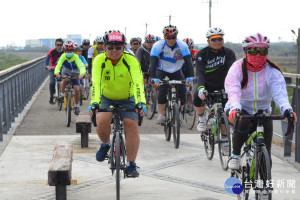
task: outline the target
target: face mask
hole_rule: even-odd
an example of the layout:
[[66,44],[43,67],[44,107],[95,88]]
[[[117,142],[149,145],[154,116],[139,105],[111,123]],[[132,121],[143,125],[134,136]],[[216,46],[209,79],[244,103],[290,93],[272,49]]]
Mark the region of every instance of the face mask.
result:
[[246,65],[248,70],[252,72],[256,72],[260,71],[266,66],[267,62],[267,55],[261,56],[263,55],[257,54],[258,55],[253,55],[247,54],[246,57]]
[[65,53],[66,55],[66,57],[71,58],[72,57],[74,53],[73,52],[71,53]]

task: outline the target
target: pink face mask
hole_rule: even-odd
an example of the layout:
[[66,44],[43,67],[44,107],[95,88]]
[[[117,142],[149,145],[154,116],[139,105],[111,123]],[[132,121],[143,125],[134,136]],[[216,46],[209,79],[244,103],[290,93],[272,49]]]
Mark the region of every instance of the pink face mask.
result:
[[258,53],[257,55],[253,55],[247,54],[246,57],[246,65],[248,70],[252,72],[256,72],[260,71],[266,66],[267,62],[267,55],[265,55],[263,56]]

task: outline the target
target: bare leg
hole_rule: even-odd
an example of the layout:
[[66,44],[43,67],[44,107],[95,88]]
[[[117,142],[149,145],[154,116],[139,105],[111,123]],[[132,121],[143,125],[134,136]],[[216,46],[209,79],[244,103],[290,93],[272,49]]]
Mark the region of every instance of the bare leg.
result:
[[126,144],[127,160],[128,162],[131,161],[135,162],[137,155],[140,143],[140,139],[138,125],[136,121],[131,119],[125,118],[123,120],[125,128],[126,134]]

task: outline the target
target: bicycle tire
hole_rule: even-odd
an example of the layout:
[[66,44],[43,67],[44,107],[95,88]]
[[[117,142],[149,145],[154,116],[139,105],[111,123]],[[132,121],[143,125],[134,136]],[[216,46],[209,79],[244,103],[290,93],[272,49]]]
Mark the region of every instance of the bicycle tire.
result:
[[121,164],[122,168],[121,168],[123,172],[124,177],[125,179],[126,175],[124,171],[126,168],[126,152],[125,143],[123,138],[121,134],[120,138],[121,152],[121,157],[120,161],[121,159]]
[[86,99],[90,98],[89,97],[90,91],[90,84],[88,79],[86,77],[85,79],[85,85],[84,83],[85,86],[84,87]]
[[[222,167],[225,171],[228,170],[228,161],[230,156],[231,148],[231,139],[229,125],[228,119],[224,112],[222,113],[219,119],[218,126],[218,138],[219,140],[218,145],[220,161]],[[225,126],[225,130],[227,134],[227,138],[228,142],[222,141],[221,140],[221,126],[223,125]],[[223,148],[222,150],[222,145],[223,143],[227,143],[228,147],[228,155],[224,155]]]
[[243,189],[242,193],[238,194],[237,195],[238,200],[248,200],[249,198],[249,194],[250,188],[246,188],[245,185],[245,183],[249,183],[250,181],[250,167],[247,161],[246,153],[243,153],[241,157],[241,167],[240,176],[236,176],[238,177],[242,184]]
[[149,83],[146,87],[146,99],[147,109],[147,113],[146,115],[149,120],[151,120],[153,117],[156,111],[156,92],[152,85],[150,84],[149,86]]
[[179,107],[177,103],[174,103],[172,110],[172,120],[173,136],[173,140],[175,148],[179,148],[180,142],[180,125],[181,127],[180,120],[179,111]]
[[80,92],[79,90],[80,94],[79,105],[82,106],[82,100],[83,102],[82,96],[83,96],[81,88],[81,84],[79,87]]
[[67,119],[67,127],[70,127],[71,117],[71,113],[72,109],[71,104],[72,96],[71,92],[68,92],[67,97],[67,113],[66,111]]
[[57,89],[56,87],[57,92],[57,96],[56,101],[58,110],[61,111],[62,109],[62,105],[63,103],[59,101],[58,100],[59,96],[60,98],[60,92],[61,86],[60,82],[57,82]]
[[257,152],[256,162],[255,169],[255,181],[260,180],[263,182],[263,186],[262,189],[256,190],[255,191],[255,198],[256,200],[261,199],[266,199],[271,200],[272,198],[272,194],[271,192],[272,190],[268,188],[268,185],[271,181],[272,180],[271,175],[271,166],[270,159],[266,146],[261,146],[261,151]]
[[203,138],[204,136],[203,142],[204,140],[204,144],[206,155],[206,156],[209,160],[213,160],[212,159],[214,155],[214,145],[215,147],[214,134],[212,128],[207,124],[209,120],[211,117],[209,114],[206,122],[207,131],[203,132],[202,131]]
[[169,106],[167,101],[165,112],[165,118],[164,129],[166,141],[170,141],[171,135],[171,119],[172,119],[170,107]]
[[190,130],[192,130],[194,126],[196,119],[196,111],[194,109],[193,104],[189,101],[189,97],[191,99],[192,97],[190,93],[188,93],[187,96],[187,102],[184,107],[184,112],[183,116],[186,127]]
[[119,200],[120,198],[120,171],[121,167],[120,162],[120,135],[118,134],[121,134],[117,132],[116,135],[116,144],[115,142],[116,146],[115,145],[116,155],[115,164],[116,170],[115,168],[116,172],[116,199]]

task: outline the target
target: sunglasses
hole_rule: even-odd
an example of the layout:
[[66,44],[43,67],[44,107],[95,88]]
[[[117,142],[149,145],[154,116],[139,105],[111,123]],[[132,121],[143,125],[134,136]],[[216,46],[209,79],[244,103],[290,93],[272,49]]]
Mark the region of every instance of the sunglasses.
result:
[[109,46],[105,47],[108,48],[106,49],[112,51],[113,49],[120,50],[122,49],[122,46]]
[[56,46],[62,46],[64,44],[56,44]]
[[140,43],[132,43],[132,45],[138,45]]
[[171,36],[166,38],[169,40],[173,40],[176,39],[176,36]]
[[260,53],[260,55],[265,56],[263,55],[268,55],[268,50],[258,50],[250,49],[252,50],[247,50],[247,53],[250,55],[258,55],[256,54]]
[[146,39],[146,43],[154,43],[156,41],[149,40],[148,42]]
[[221,37],[217,38],[210,38],[209,40],[213,42],[219,41],[219,42],[223,41],[223,38]]

